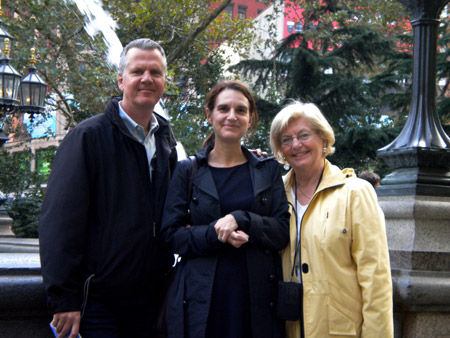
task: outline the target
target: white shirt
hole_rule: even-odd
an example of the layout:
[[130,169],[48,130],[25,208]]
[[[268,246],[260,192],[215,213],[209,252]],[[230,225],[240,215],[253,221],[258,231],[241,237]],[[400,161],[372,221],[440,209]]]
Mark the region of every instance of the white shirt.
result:
[[120,100],[119,105],[119,114],[124,123],[132,136],[139,142],[143,145],[146,151],[149,168],[150,180],[152,177],[152,172],[154,169],[151,163],[152,159],[155,157],[156,151],[156,142],[154,134],[158,130],[159,126],[158,122],[156,118],[152,113],[150,124],[149,132],[146,136],[144,127],[139,125],[122,109]]

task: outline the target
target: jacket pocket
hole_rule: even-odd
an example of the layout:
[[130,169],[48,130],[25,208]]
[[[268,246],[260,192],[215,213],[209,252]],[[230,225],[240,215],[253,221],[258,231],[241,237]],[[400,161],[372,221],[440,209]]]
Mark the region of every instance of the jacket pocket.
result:
[[337,304],[330,300],[328,307],[329,329],[329,335],[348,336],[357,336],[357,325],[352,318],[351,314]]

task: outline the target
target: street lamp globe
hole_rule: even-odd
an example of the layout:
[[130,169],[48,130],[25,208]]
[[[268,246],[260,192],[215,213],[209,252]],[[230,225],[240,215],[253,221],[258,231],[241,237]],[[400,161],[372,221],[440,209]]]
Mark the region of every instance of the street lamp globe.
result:
[[18,97],[21,76],[9,63],[9,40],[7,37],[4,41],[5,45],[4,52],[4,58],[0,62],[0,105],[4,110],[8,111],[12,109],[19,104]]
[[44,101],[46,93],[47,85],[39,76],[37,73],[37,70],[35,66],[36,60],[34,56],[35,51],[32,47],[31,52],[30,65],[28,69],[29,71],[28,75],[24,77],[21,81],[20,88],[20,108],[22,112],[33,113],[38,113],[44,111]]

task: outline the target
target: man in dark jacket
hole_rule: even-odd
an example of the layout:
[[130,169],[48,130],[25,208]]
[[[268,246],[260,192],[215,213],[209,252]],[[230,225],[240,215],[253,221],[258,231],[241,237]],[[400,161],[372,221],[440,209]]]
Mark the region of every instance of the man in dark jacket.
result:
[[149,39],[138,39],[128,44],[122,52],[118,74],[118,83],[124,98],[113,97],[107,105],[104,113],[84,121],[69,132],[61,144],[54,161],[40,218],[40,251],[43,277],[50,309],[54,315],[52,323],[61,338],[71,331],[70,338],[75,338],[78,332],[85,338],[151,337],[151,326],[156,310],[156,301],[163,273],[170,267],[172,256],[162,249],[158,242],[161,214],[171,174],[177,162],[176,143],[169,125],[165,119],[154,112],[155,106],[164,93],[166,77],[166,61],[164,51],[158,44]]

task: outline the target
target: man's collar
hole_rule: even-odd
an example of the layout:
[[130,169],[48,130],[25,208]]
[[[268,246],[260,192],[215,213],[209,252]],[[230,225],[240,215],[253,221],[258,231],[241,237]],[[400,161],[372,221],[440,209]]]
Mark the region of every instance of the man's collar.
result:
[[[122,100],[118,102],[119,111],[119,115],[128,129],[131,131],[135,131],[137,127],[142,127],[145,131],[145,127],[138,124],[124,111],[121,105]],[[149,129],[151,134],[153,134],[158,130],[159,126],[158,120],[157,119],[153,113],[152,112],[150,123],[150,127]]]

